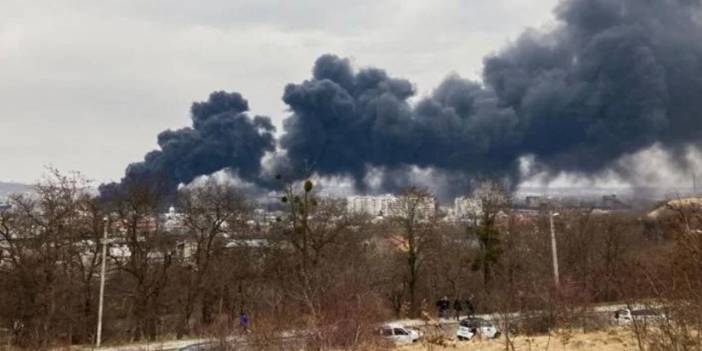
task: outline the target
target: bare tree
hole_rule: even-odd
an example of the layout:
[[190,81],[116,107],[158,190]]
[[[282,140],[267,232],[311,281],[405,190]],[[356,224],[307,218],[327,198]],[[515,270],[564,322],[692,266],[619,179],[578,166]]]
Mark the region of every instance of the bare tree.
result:
[[295,184],[289,184],[281,200],[287,208],[287,216],[284,220],[282,233],[287,243],[294,249],[299,270],[298,275],[302,290],[304,302],[312,315],[319,315],[320,311],[319,300],[315,296],[320,289],[320,283],[317,268],[324,263],[325,252],[338,241],[339,237],[350,230],[353,222],[345,215],[344,210],[340,203],[331,200],[325,201],[320,200],[313,192],[313,183],[308,180],[303,183],[303,188],[301,192],[295,192]]
[[319,198],[315,193],[312,181],[308,180],[300,184],[288,184],[281,200],[286,209],[286,217],[282,218],[277,229],[283,241],[276,259],[275,270],[278,283],[283,285],[290,302],[302,306],[303,323],[313,332],[308,348],[319,349],[334,345],[352,343],[367,332],[367,321],[375,310],[371,305],[360,307],[361,301],[374,301],[371,292],[365,257],[363,235],[365,223],[363,217],[348,214],[344,204],[339,200]]
[[[22,345],[30,345],[37,347],[50,343],[60,336],[67,342],[84,340],[89,334],[85,327],[91,319],[91,284],[94,270],[97,265],[94,242],[89,241],[95,237],[94,213],[90,211],[90,197],[87,192],[88,182],[78,174],[64,175],[50,168],[48,176],[34,187],[35,195],[15,195],[10,198],[10,206],[0,210],[0,246],[3,252],[0,262],[1,279],[12,293],[1,300],[7,304],[0,309],[0,314],[11,320],[14,326],[23,326],[15,329],[17,342]],[[75,310],[76,303],[85,307],[82,311]]]
[[477,220],[475,224],[467,228],[468,233],[476,238],[480,249],[480,255],[474,262],[475,269],[481,269],[483,276],[483,283],[485,290],[490,290],[493,276],[493,268],[498,262],[502,251],[501,244],[503,230],[498,221],[500,217],[507,218],[507,214],[511,208],[511,200],[510,195],[502,184],[494,180],[483,180],[477,187],[473,193],[473,198],[477,200],[478,206],[473,216]]
[[132,304],[130,308],[132,339],[138,340],[147,337],[152,340],[157,337],[162,295],[167,285],[174,251],[174,243],[164,230],[159,217],[161,212],[163,195],[148,182],[136,182],[129,185],[125,191],[111,199],[114,221],[111,227],[117,239],[116,243],[122,249],[110,254],[114,265],[129,278],[128,294],[131,298]]
[[[182,215],[181,221],[186,231],[185,240],[182,244],[191,254],[186,253],[182,260],[184,269],[180,276],[181,287],[178,299],[181,310],[177,333],[178,338],[190,332],[190,321],[197,302],[201,299],[204,292],[211,289],[217,279],[211,276],[213,261],[222,254],[225,247],[224,237],[228,234],[230,238],[244,228],[249,217],[250,205],[242,192],[231,184],[219,183],[215,179],[211,179],[204,184],[192,186],[181,191],[178,202]],[[203,312],[203,323],[211,318]]]
[[655,309],[662,313],[652,319],[635,319],[632,325],[640,350],[702,350],[702,292],[702,235],[702,205],[698,199],[684,199],[670,202],[665,206],[669,213],[660,219],[662,227],[672,238],[672,242],[657,255],[648,254],[648,259],[640,262],[639,268],[641,280],[634,286],[640,289],[642,282],[647,283],[651,298],[647,302],[648,308]]
[[418,317],[421,311],[420,301],[417,292],[421,273],[432,244],[436,242],[436,228],[438,220],[438,214],[434,197],[428,190],[415,187],[411,187],[402,190],[391,217],[391,223],[397,224],[397,229],[402,242],[405,258],[406,275],[405,280],[408,290],[410,307],[409,311],[410,317]]
[[70,280],[79,293],[75,294],[77,301],[76,305],[79,310],[76,318],[80,325],[76,331],[72,342],[85,342],[93,339],[95,330],[96,296],[96,282],[99,274],[98,269],[103,261],[100,252],[100,244],[104,227],[104,212],[99,201],[88,194],[81,194],[78,204],[80,213],[80,220],[75,228],[74,245],[68,246],[68,255],[71,259],[65,263],[70,264],[70,271],[72,275]]

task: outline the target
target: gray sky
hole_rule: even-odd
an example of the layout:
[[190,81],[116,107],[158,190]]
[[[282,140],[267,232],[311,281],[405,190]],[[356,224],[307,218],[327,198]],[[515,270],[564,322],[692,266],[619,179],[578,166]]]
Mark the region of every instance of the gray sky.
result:
[[99,182],[119,179],[128,163],[141,160],[145,152],[156,147],[156,135],[166,128],[179,128],[189,124],[188,108],[193,101],[204,99],[213,90],[239,91],[248,99],[252,112],[270,116],[278,126],[286,115],[285,106],[280,100],[285,84],[308,79],[314,59],[327,52],[352,58],[357,67],[374,66],[388,70],[391,75],[406,78],[415,83],[421,95],[427,93],[449,73],[454,72],[466,77],[478,78],[484,56],[502,47],[526,28],[550,25],[557,0],[357,0],[352,2],[335,0],[232,0],[196,1],[174,0],[103,0],[97,1],[1,0],[0,8],[0,180],[31,182],[40,177],[47,164],[65,171],[76,170]]

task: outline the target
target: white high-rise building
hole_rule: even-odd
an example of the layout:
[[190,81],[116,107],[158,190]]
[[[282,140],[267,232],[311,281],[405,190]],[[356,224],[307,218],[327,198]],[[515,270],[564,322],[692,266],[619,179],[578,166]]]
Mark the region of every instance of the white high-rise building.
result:
[[347,198],[347,207],[349,212],[358,213],[363,213],[375,216],[386,216],[393,215],[396,211],[398,197],[388,194],[385,195],[375,196],[351,196]]
[[[356,213],[363,213],[375,216],[393,216],[402,215],[401,202],[401,198],[389,194],[376,196],[352,196],[347,198],[347,208],[349,212]],[[417,208],[419,215],[426,219],[436,214],[437,206],[436,199],[432,198],[426,198]]]
[[454,200],[454,212],[456,220],[463,221],[469,221],[478,220],[482,214],[482,210],[479,198],[471,197],[459,197]]

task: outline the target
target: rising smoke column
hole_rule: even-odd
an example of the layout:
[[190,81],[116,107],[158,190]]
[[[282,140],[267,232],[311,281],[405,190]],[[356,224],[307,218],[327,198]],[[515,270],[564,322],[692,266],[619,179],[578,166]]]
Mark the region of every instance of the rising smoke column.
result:
[[406,100],[415,93],[413,87],[407,80],[390,78],[383,70],[369,69],[354,73],[348,61],[328,54],[318,59],[313,70],[313,78],[300,84],[289,84],[285,89],[283,101],[289,105],[294,114],[284,121],[285,134],[280,140],[293,169],[311,169],[322,175],[350,175],[361,185],[366,164],[398,165],[415,149],[411,135],[415,132],[408,123],[411,119],[411,107]]
[[390,77],[381,69],[367,68],[354,73],[347,60],[330,55],[321,56],[315,64],[312,78],[300,84],[287,85],[283,98],[293,113],[285,122],[281,144],[287,151],[291,163],[297,167],[310,167],[320,174],[351,176],[361,185],[369,167],[380,167],[397,177],[397,170],[412,165],[462,173],[468,178],[483,175],[510,178],[518,182],[517,159],[530,154],[544,170],[552,172],[566,171],[589,174],[611,167],[617,159],[657,143],[675,156],[688,145],[698,143],[702,130],[702,35],[700,2],[688,0],[573,0],[563,2],[555,11],[559,24],[550,32],[527,31],[517,41],[500,52],[486,58],[482,84],[451,75],[429,96],[412,105],[407,102],[414,92],[409,81]]
[[187,184],[197,176],[210,174],[224,169],[228,169],[244,180],[256,183],[260,180],[261,160],[265,153],[275,151],[274,128],[268,117],[257,116],[252,118],[247,113],[249,104],[239,93],[212,92],[207,101],[194,103],[191,108],[192,126],[176,130],[166,130],[158,135],[158,144],[160,149],[149,152],[142,162],[130,164],[127,168],[125,176],[119,184],[102,185],[100,190],[103,195],[109,194],[128,184],[144,182],[159,186],[167,194],[172,194],[179,184]]
[[300,84],[291,84],[286,87],[283,99],[293,113],[284,123],[285,133],[280,140],[294,169],[310,168],[321,175],[344,175],[352,177],[361,188],[369,167],[379,167],[394,174],[385,182],[386,186],[397,182],[397,169],[406,170],[409,166],[434,167],[446,170],[468,172],[474,175],[490,171],[511,172],[516,162],[513,151],[517,118],[512,108],[499,106],[495,94],[475,83],[453,76],[444,81],[431,97],[424,99],[414,106],[407,101],[414,95],[414,89],[410,81],[390,77],[385,71],[373,67],[354,72],[348,60],[331,55],[324,55],[316,61],[313,71],[313,78]]

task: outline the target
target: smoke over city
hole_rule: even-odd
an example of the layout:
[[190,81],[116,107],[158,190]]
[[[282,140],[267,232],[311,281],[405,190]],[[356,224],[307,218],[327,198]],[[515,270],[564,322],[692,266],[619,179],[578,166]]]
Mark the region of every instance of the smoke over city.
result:
[[130,183],[149,182],[168,194],[174,192],[180,184],[187,184],[198,176],[210,174],[227,168],[244,180],[255,183],[259,182],[261,170],[261,160],[266,152],[271,152],[275,150],[274,128],[269,118],[258,116],[252,118],[246,113],[249,104],[239,93],[228,93],[219,91],[212,93],[207,101],[193,103],[191,108],[192,126],[176,130],[167,130],[158,134],[158,143],[160,150],[151,151],[144,157],[144,161],[130,164],[126,170],[125,175],[120,184],[105,184],[100,187],[100,192],[107,197]]
[[[687,165],[687,147],[699,144],[702,128],[702,4],[691,0],[565,0],[555,11],[558,23],[548,31],[528,30],[502,50],[485,58],[481,82],[450,75],[429,95],[418,97],[410,80],[394,77],[380,68],[353,68],[348,59],[329,54],[316,59],[310,79],[285,86],[283,101],[290,107],[277,145],[269,118],[247,116],[247,102],[237,93],[214,92],[206,102],[192,104],[193,127],[159,134],[159,150],[148,153],[143,161],[128,166],[123,183],[139,179],[162,179],[170,190],[199,176],[225,169],[244,180],[269,188],[271,175],[280,170],[293,170],[298,175],[309,175],[350,177],[358,190],[364,191],[372,181],[385,192],[410,183],[409,169],[427,169],[444,174],[453,191],[464,191],[471,179],[484,176],[505,179],[516,185],[520,180],[520,158],[529,157],[533,168],[548,175],[569,172],[586,176],[610,169],[627,178],[629,170],[616,161],[654,146],[669,154],[683,170]],[[263,156],[276,152],[270,171],[262,168]]]

